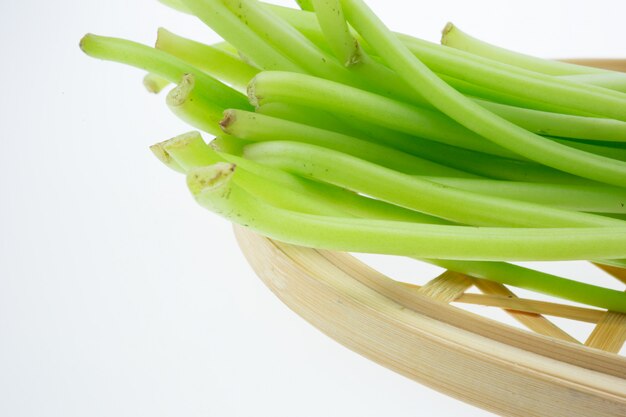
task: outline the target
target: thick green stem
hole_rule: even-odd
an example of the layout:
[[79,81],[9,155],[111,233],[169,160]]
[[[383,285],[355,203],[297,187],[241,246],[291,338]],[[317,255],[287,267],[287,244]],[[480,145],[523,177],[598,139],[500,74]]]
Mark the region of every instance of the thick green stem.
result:
[[[328,217],[294,212],[275,207],[255,198],[231,180],[235,171],[235,165],[222,163],[193,170],[188,174],[188,186],[200,204],[236,223],[241,224],[272,238],[294,244],[316,248],[344,251],[390,254],[440,259],[471,260],[569,260],[599,257],[610,258],[626,257],[626,227],[616,228],[568,228],[546,229],[478,228],[473,227],[409,223],[375,220]],[[619,299],[623,303],[623,294]]]

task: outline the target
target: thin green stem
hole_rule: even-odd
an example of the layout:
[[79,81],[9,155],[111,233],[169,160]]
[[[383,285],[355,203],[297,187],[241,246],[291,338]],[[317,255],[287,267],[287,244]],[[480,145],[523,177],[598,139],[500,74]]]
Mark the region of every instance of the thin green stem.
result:
[[626,141],[626,122],[610,119],[562,114],[523,108],[510,106],[483,100],[475,99],[477,103],[505,119],[534,133],[549,136],[607,141],[616,141],[621,142]]
[[626,92],[626,75],[622,73],[595,73],[593,74],[587,74],[565,75],[560,77],[568,80],[585,84],[590,84],[622,92]]
[[568,210],[602,213],[626,213],[626,189],[601,185],[579,185],[565,184],[533,183],[484,179],[451,178],[441,177],[422,177],[424,179],[452,187],[477,193],[515,200],[525,201]]
[[352,35],[343,14],[339,0],[311,0],[320,26],[332,50],[338,60],[346,66],[351,66],[357,64],[361,58],[361,50],[358,42]]
[[[589,305],[605,308],[612,311],[626,312],[626,298],[619,297],[623,292],[608,289],[568,279],[507,263],[501,262],[484,262],[428,259],[426,262],[451,270],[478,278],[486,279],[554,296]],[[604,303],[609,300],[609,304]]]
[[446,46],[467,52],[496,61],[527,69],[528,70],[556,76],[562,75],[603,73],[608,72],[603,70],[591,67],[582,66],[558,61],[543,59],[515,52],[499,47],[493,45],[473,37],[462,31],[452,23],[448,23],[444,29],[442,35],[441,43]]
[[239,58],[217,48],[187,39],[170,32],[163,28],[159,28],[156,44],[156,48],[172,54],[217,78],[239,88],[245,88],[252,78],[260,72],[259,69],[245,63]]
[[246,109],[250,108],[245,96],[195,67],[165,52],[123,39],[105,37],[89,34],[81,38],[80,47],[85,53],[96,58],[119,62],[136,67],[159,76],[173,83],[178,83],[185,74],[194,74],[195,82],[202,95],[209,98],[213,103],[224,108],[237,108]]

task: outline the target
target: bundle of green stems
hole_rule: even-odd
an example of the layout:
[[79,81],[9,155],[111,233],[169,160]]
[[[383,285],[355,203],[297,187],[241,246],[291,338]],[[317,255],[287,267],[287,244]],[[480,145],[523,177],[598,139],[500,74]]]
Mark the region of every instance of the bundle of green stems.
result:
[[299,0],[300,9],[280,7],[253,0],[168,0],[163,3],[201,19],[225,40],[209,46],[160,28],[155,48],[120,39],[86,34],[80,46],[88,55],[135,66],[147,72],[143,84],[155,93],[175,83],[165,99],[169,108],[192,126],[215,137],[208,144],[196,130],[152,146],[153,153],[169,167],[186,175],[189,189],[200,204],[233,222],[280,241],[316,248],[407,256],[474,277],[487,279],[626,314],[626,293],[537,271],[510,262],[583,260],[626,268],[626,74],[518,54],[477,40],[448,23],[440,45],[390,31],[362,0]]

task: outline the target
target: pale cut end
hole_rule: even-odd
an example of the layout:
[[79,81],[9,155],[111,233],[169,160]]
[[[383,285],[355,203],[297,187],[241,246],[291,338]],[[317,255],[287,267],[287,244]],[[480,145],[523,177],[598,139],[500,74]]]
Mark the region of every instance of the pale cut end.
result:
[[226,187],[230,181],[235,171],[236,165],[231,163],[219,162],[218,163],[211,165],[192,169],[187,176],[187,185],[194,196],[199,196],[200,194],[211,193],[218,191]]
[[160,26],[157,30],[157,35],[154,47],[157,49],[161,49],[164,35],[165,35],[169,33],[165,28],[161,27]]
[[186,173],[186,170],[181,167],[172,157],[168,151],[174,147],[183,147],[195,140],[203,140],[199,132],[195,131],[191,131],[159,143],[150,146],[150,149],[155,156],[164,164],[175,171],[182,173]]
[[360,63],[362,59],[362,53],[359,41],[356,38],[354,41],[354,46],[352,52],[349,56],[344,65],[347,67],[350,67],[356,65]]
[[183,75],[180,83],[173,89],[168,93],[166,100],[167,105],[173,107],[181,106],[186,102],[194,88],[195,84],[195,78],[193,74],[188,73]]
[[443,45],[447,45],[447,38],[449,33],[455,29],[455,27],[453,23],[448,21],[442,31],[441,44]]
[[236,119],[236,111],[232,109],[228,109],[223,112],[223,117],[220,121],[219,124],[221,128],[225,133],[229,133],[229,127]]
[[256,91],[256,77],[254,77],[249,83],[247,87],[247,94],[250,104],[256,108],[260,107],[259,106],[260,97],[257,96]]
[[166,166],[173,170],[181,173],[185,173],[182,167],[175,161],[173,159],[169,153],[163,148],[162,143],[156,143],[158,144],[151,145],[150,149],[155,156]]
[[168,149],[181,148],[188,146],[191,142],[198,141],[203,141],[201,134],[197,131],[190,131],[177,136],[176,136],[161,143],[166,152]]
[[169,81],[157,75],[153,74],[146,74],[143,79],[143,84],[147,91],[151,93],[156,94],[160,93],[168,84],[169,86]]
[[79,47],[85,54],[90,55],[89,48],[89,43],[96,35],[90,34],[92,33],[87,33],[80,39],[79,43]]

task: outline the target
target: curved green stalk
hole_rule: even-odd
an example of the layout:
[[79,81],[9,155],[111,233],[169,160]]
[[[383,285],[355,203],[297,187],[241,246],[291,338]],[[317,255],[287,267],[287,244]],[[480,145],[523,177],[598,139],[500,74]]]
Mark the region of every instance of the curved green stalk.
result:
[[[470,130],[501,146],[527,158],[557,169],[597,181],[620,186],[626,185],[626,163],[568,147],[533,134],[495,115],[453,89],[439,78],[410,52],[383,24],[361,0],[342,0],[345,12],[355,28],[359,31],[386,62],[393,69],[417,92],[426,98],[438,109]],[[626,112],[626,100],[624,105],[617,105],[618,112]],[[620,116],[611,111],[604,113],[609,117]]]
[[364,160],[402,172],[413,174],[460,177],[471,178],[473,175],[411,155],[391,148],[338,133],[281,119],[250,112],[235,110],[226,110],[220,125],[223,131],[230,135],[240,138],[253,141],[295,141],[324,147],[348,154]]
[[442,33],[441,44],[453,48],[464,51],[496,61],[527,69],[528,70],[556,76],[563,75],[605,73],[607,71],[596,68],[577,65],[558,61],[543,59],[511,51],[482,41],[467,34],[451,23],[447,23]]
[[487,141],[438,112],[416,107],[365,91],[331,81],[306,75],[283,72],[265,71],[256,76],[249,85],[248,92],[251,103],[256,106],[274,102],[294,103],[320,109],[382,126],[394,130],[452,145],[495,155],[515,158],[515,154]]
[[260,72],[260,70],[244,62],[240,59],[220,49],[181,37],[163,28],[159,28],[155,47],[180,58],[181,59],[219,79],[229,83],[236,87],[244,89],[253,77]]
[[85,53],[93,57],[119,62],[136,67],[159,76],[173,83],[178,83],[185,74],[193,74],[199,90],[203,96],[209,97],[212,102],[225,108],[239,108],[243,109],[250,108],[245,96],[228,86],[220,82],[202,71],[171,55],[159,50],[126,40],[88,34],[81,39],[80,46]]
[[221,1],[215,0],[179,0],[182,4],[230,44],[240,51],[256,65],[263,69],[278,69],[297,72],[302,71],[299,67],[269,45],[265,41],[246,25],[237,18]]
[[404,207],[463,224],[482,226],[542,227],[626,226],[624,222],[599,216],[545,207],[540,205],[483,195],[446,186],[388,169],[339,152],[311,145],[293,142],[262,142],[246,146],[244,150],[245,157],[298,175],[339,186]]

